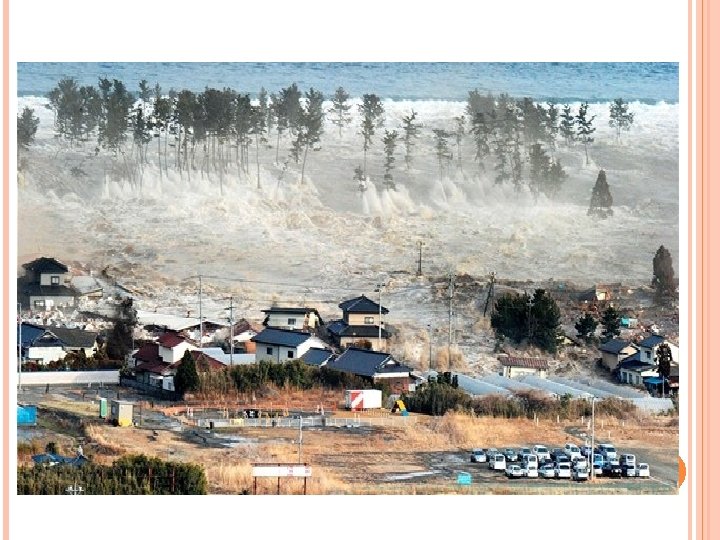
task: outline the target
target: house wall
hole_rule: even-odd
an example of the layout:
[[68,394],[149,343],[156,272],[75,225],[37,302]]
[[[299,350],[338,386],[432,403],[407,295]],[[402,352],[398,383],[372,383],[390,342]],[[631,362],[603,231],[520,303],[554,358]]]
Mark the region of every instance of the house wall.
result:
[[[287,361],[296,359],[298,356],[296,348],[256,342],[256,351],[255,356],[257,362],[264,361],[279,363],[283,363]],[[293,358],[288,358],[288,352],[293,352]],[[268,353],[268,348],[270,348],[272,352]]]
[[634,354],[635,350],[633,347],[626,347],[617,355],[602,351],[602,363],[611,371],[615,369],[619,363],[630,355]]
[[61,347],[29,347],[26,358],[26,360],[32,360],[44,365],[50,363],[48,362],[56,361],[64,357],[66,353]]
[[77,352],[84,351],[86,357],[92,357],[95,351],[95,346],[92,347],[67,347],[65,348],[66,352]]
[[52,278],[54,277],[58,278],[58,285],[65,285],[67,278],[67,273],[43,273],[40,277],[40,285],[45,286],[52,286]]
[[[644,362],[651,363],[657,363],[658,360],[657,355],[657,349],[659,348],[659,344],[656,346],[651,348],[643,347],[639,347],[641,358]],[[679,357],[679,347],[669,342],[666,342],[670,348],[673,361],[678,361]]]
[[[277,328],[293,330],[301,330],[304,328],[305,318],[305,314],[275,313],[268,314],[267,326]],[[291,324],[288,319],[295,319],[295,323]]]
[[386,350],[387,346],[387,340],[383,338],[379,340],[377,337],[367,337],[347,336],[343,336],[340,340],[340,346],[345,347],[349,346],[361,341],[369,341],[372,346],[372,350],[378,351],[382,351]]
[[[345,321],[350,325],[377,325],[379,318],[379,313],[352,313],[347,315],[347,317],[344,317]],[[373,317],[373,322],[366,323],[365,320],[366,317]],[[383,315],[383,321],[384,321],[388,314]]]
[[634,384],[639,385],[643,384],[643,377],[648,376],[653,376],[657,374],[654,371],[648,370],[642,372],[638,372],[633,370],[620,369],[620,382],[627,384]]
[[[76,303],[74,297],[70,296],[30,296],[29,299],[30,306],[31,311],[41,311],[49,309],[52,307],[67,306],[72,306]],[[43,306],[37,306],[35,302],[42,302]]]
[[196,350],[198,348],[187,342],[183,342],[171,349],[159,345],[158,350],[163,362],[171,364],[181,360],[187,350]]

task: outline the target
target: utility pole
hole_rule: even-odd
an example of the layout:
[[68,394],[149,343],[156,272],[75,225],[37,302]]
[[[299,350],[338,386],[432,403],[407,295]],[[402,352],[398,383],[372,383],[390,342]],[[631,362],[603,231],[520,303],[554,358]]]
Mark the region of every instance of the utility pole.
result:
[[454,282],[455,276],[451,273],[449,276],[449,318],[448,341],[448,367],[450,362],[452,339],[453,331],[453,308],[454,286]]
[[22,351],[22,324],[21,303],[17,302],[18,312],[17,320],[18,324],[18,359],[17,357],[18,365],[18,394],[22,391],[21,380]]
[[234,344],[233,340],[234,336],[233,308],[233,297],[231,296],[229,297],[230,303],[229,309],[230,337],[230,362],[231,368],[233,365],[233,354]]
[[380,350],[382,335],[382,316],[381,291],[382,287],[385,287],[386,283],[381,283],[377,285],[376,291],[378,292],[379,317],[378,322],[378,351]]
[[417,242],[419,250],[418,268],[417,272],[417,276],[422,276],[422,248],[425,243],[421,240]]
[[428,323],[427,328],[428,326],[429,338],[429,355],[428,370],[429,372],[432,368],[432,325]]
[[594,471],[595,469],[594,448],[595,446],[595,400],[596,398],[593,394],[592,401],[592,424],[591,439],[590,462],[590,478],[592,482],[595,477]]
[[203,347],[203,330],[202,307],[202,275],[198,275],[199,281],[199,322],[200,320],[199,327],[199,348],[202,349]]

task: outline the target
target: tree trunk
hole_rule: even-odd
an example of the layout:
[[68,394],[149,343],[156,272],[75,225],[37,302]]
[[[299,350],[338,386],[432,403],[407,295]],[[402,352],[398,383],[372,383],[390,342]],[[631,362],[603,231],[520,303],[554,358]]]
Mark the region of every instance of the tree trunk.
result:
[[306,143],[304,154],[302,167],[301,172],[301,185],[304,185],[304,173],[307,155],[309,147],[308,143],[307,145]]
[[275,161],[276,166],[279,162],[279,149],[280,135],[281,133],[279,129],[277,131],[276,154]]

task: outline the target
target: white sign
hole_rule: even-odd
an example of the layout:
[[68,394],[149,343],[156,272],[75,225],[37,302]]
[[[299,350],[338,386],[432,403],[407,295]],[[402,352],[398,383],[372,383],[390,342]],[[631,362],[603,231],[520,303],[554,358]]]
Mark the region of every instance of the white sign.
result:
[[311,466],[301,465],[291,465],[253,465],[252,470],[252,477],[311,477]]

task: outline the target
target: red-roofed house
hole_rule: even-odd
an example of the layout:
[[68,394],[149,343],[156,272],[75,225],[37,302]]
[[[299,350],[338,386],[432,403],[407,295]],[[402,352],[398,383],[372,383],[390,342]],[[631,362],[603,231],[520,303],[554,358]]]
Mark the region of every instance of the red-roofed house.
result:
[[502,366],[502,375],[509,378],[530,375],[546,378],[549,367],[547,359],[539,358],[524,358],[505,356],[499,356],[498,359]]
[[159,345],[155,342],[143,344],[132,356],[134,361],[131,367],[136,367],[143,363],[153,363],[162,362],[162,359],[159,353]]
[[169,364],[173,364],[179,361],[187,350],[197,350],[197,347],[190,343],[182,336],[176,333],[171,332],[167,332],[159,337],[158,342],[159,354],[163,362]]

